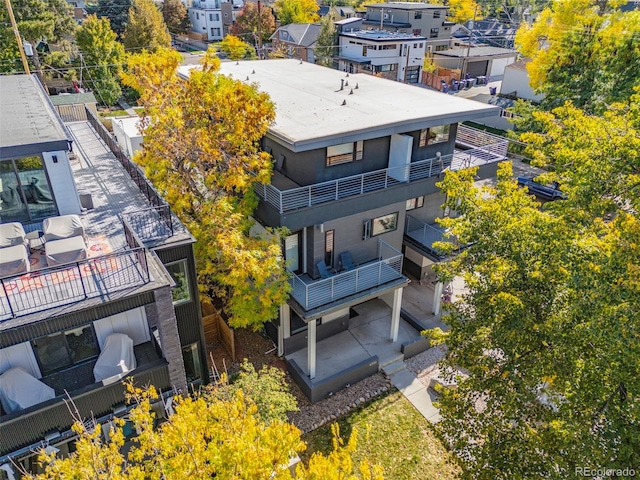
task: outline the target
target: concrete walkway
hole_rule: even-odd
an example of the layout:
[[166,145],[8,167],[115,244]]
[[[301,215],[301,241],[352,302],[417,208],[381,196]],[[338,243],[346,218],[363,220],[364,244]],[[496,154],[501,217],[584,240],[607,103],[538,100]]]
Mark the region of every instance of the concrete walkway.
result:
[[406,364],[401,360],[385,366],[382,370],[388,376],[392,383],[430,423],[437,423],[441,418],[439,411],[433,404],[435,397],[419,380],[412,372],[406,369]]
[[138,116],[137,112],[121,97],[118,101],[118,105],[130,115],[133,116]]

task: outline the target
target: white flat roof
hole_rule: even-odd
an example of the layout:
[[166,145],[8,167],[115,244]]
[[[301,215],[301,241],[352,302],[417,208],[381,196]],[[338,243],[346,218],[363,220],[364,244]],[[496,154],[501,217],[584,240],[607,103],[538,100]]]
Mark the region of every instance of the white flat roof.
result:
[[143,136],[142,135],[139,128],[141,118],[138,116],[134,117],[116,117],[112,118],[112,123],[116,123],[120,128],[127,136],[131,138]]
[[[404,133],[432,126],[498,115],[501,110],[497,107],[459,98],[432,90],[364,74],[351,74],[347,77],[344,72],[293,59],[275,59],[234,62],[222,62],[220,72],[245,82],[255,83],[258,89],[269,94],[276,107],[276,119],[270,130],[270,136],[293,151],[304,151],[352,141],[376,138],[397,133]],[[184,77],[188,76],[192,65],[179,68],[179,73]],[[340,91],[341,81],[349,83]]]

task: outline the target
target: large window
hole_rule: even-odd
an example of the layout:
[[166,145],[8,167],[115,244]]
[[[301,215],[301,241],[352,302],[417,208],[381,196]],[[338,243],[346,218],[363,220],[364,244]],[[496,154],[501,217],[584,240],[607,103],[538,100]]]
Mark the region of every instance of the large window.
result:
[[429,129],[424,129],[420,131],[419,147],[423,147],[429,145],[448,142],[449,138],[450,129],[450,125],[443,125],[439,126],[436,126]]
[[437,38],[439,34],[439,28],[437,27],[433,27],[435,28],[431,28],[430,33],[430,38]]
[[358,141],[356,142],[348,143],[337,145],[327,147],[327,156],[326,165],[329,166],[342,164],[351,162],[355,160],[361,160],[363,157],[363,141]]
[[42,159],[39,155],[12,160],[5,160],[0,163],[0,214],[2,222],[16,221],[27,223],[57,215],[57,211]]
[[172,291],[172,296],[173,304],[176,305],[188,302],[191,300],[188,275],[187,260],[180,260],[180,261],[165,265],[166,268],[176,284]]
[[50,335],[36,339],[31,341],[33,349],[38,361],[42,374],[45,375],[98,356],[100,351],[92,325],[87,325],[75,329]]
[[397,64],[389,64],[385,65],[381,65],[377,66],[374,67],[375,71],[375,72],[379,72],[396,71],[397,69]]
[[398,221],[398,212],[395,213],[375,218],[364,222],[363,240],[365,240],[371,237],[379,235],[396,230]]

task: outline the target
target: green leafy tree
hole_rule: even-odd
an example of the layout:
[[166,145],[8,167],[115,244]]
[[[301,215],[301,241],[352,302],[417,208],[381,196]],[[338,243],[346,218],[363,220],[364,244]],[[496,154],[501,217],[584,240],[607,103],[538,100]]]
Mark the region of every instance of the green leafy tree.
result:
[[616,9],[619,2],[599,2],[595,0],[583,0],[568,2],[555,0],[550,7],[543,10],[532,25],[523,24],[516,36],[516,46],[523,55],[533,58],[527,67],[532,88],[537,92],[546,94],[542,106],[550,109],[570,101],[575,105],[593,113],[602,113],[610,103],[629,100],[635,86],[640,85],[640,69],[636,68],[640,61],[640,11],[622,12]]
[[[76,25],[72,17],[72,7],[64,0],[13,0],[12,5],[14,14],[22,39],[32,44],[34,53],[31,60],[39,77],[43,80],[41,62],[36,47],[42,40],[54,45],[66,36],[72,34]],[[14,55],[17,50],[16,40],[10,25],[5,5],[1,5],[2,15],[7,21],[0,29],[1,34],[0,45],[8,47],[6,52],[2,52],[0,56],[7,56],[10,62],[7,66],[12,69],[16,67],[10,59],[15,59]],[[23,70],[20,65],[19,71]]]
[[129,71],[123,78],[124,83],[141,92],[140,101],[148,117],[144,149],[136,159],[145,168],[149,177],[196,239],[195,249],[199,285],[204,298],[219,297],[231,325],[235,327],[248,326],[258,327],[277,315],[279,306],[288,298],[289,285],[281,251],[279,231],[271,231],[260,237],[249,236],[249,231],[256,222],[249,217],[258,203],[252,188],[254,181],[269,183],[272,169],[271,157],[259,149],[259,141],[266,133],[275,116],[274,106],[266,94],[260,93],[253,87],[219,74],[219,61],[212,50],[205,55],[202,70],[192,72],[187,80],[180,79],[176,72],[182,58],[178,53],[163,49],[155,55],[144,54],[132,56],[129,61]]
[[218,48],[228,56],[231,60],[250,59],[256,57],[255,49],[249,44],[241,40],[240,38],[233,35],[228,35],[218,44]]
[[245,360],[241,365],[241,369],[237,377],[231,382],[212,390],[212,395],[221,400],[230,400],[241,391],[255,402],[257,409],[257,414],[263,422],[268,423],[275,420],[282,421],[287,421],[287,412],[298,411],[295,397],[289,392],[283,371],[280,368],[265,366],[257,372],[252,364]]
[[337,428],[334,432],[334,450],[327,456],[315,453],[306,465],[299,466],[294,476],[288,468],[289,459],[306,449],[299,430],[289,423],[275,419],[268,423],[263,422],[257,414],[257,406],[239,390],[228,400],[213,399],[209,393],[179,399],[173,415],[158,427],[154,427],[155,414],[151,411],[151,403],[157,401],[158,396],[152,386],[146,390],[135,388],[128,384],[129,398],[135,406],[128,415],[139,434],[133,440],[128,455],[122,453],[125,439],[122,430],[123,420],[115,420],[108,442],[102,438],[100,427],[89,432],[79,420],[73,427],[79,438],[76,444],[76,451],[64,459],[42,453],[40,458],[44,466],[44,473],[28,478],[42,480],[69,478],[80,480],[99,479],[141,480],[146,479],[181,480],[188,478],[201,479],[217,478],[221,480],[244,479],[284,480],[289,479],[324,480],[383,480],[381,469],[364,461],[357,465],[352,459],[356,446],[357,431],[353,433],[345,446]]
[[8,12],[4,3],[0,4],[0,72],[21,72],[24,70],[22,65],[18,47],[14,33],[10,23]]
[[613,469],[640,467],[640,404],[637,397],[640,390],[640,218],[640,97],[630,100],[631,107],[613,105],[603,117],[591,116],[569,104],[549,112],[534,111],[531,121],[537,132],[522,135],[533,163],[551,170],[542,181],[559,181],[569,198],[541,206],[515,184],[509,164],[500,167],[497,186],[481,192],[473,187],[473,170],[448,174],[441,183],[450,207],[461,215],[441,221],[460,241],[471,245],[438,270],[443,280],[462,275],[469,289],[461,301],[453,304],[446,318],[452,329],[446,340],[450,350],[444,366],[452,373],[463,368],[469,376],[459,376],[457,389],[444,392],[440,410],[444,418],[440,428],[465,468],[463,478],[486,479],[515,478],[569,478],[576,475],[576,468],[591,465]]
[[318,36],[314,53],[316,63],[329,67],[333,67],[337,64],[334,59],[338,53],[338,36],[334,21],[331,15],[325,15],[321,20],[321,27]]
[[109,19],[111,27],[120,40],[124,32],[126,27],[131,6],[131,0],[98,0],[97,5],[88,5],[87,10],[89,14],[94,14],[99,18],[105,18]]
[[[275,20],[272,9],[266,6],[261,7],[260,15],[258,15],[257,3],[251,2],[246,2],[243,8],[238,14],[234,23],[230,28],[230,34],[246,39],[244,40],[253,39],[257,41],[258,29],[262,30],[262,41],[267,42],[275,30]],[[260,17],[260,22],[257,21]]]
[[113,105],[122,94],[118,79],[125,57],[124,47],[116,40],[117,36],[110,26],[109,18],[99,18],[94,15],[90,15],[76,32],[76,42],[84,57],[84,62],[92,67],[87,71],[88,85],[96,91],[98,98],[107,105]]
[[177,34],[184,34],[188,33],[191,27],[187,9],[184,3],[180,0],[164,0],[162,7],[162,13],[164,21],[170,33]]
[[315,0],[276,0],[274,7],[281,25],[285,25],[293,23],[312,23],[319,20],[318,9],[318,5]]
[[125,49],[135,51],[146,50],[150,52],[155,52],[158,48],[171,46],[171,37],[164,22],[161,12],[152,0],[134,0],[130,9],[126,27],[123,36],[123,42]]

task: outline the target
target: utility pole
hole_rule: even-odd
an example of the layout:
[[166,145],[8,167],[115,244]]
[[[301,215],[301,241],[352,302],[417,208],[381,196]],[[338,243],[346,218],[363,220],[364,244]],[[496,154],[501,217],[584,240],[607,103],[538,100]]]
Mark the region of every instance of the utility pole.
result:
[[258,58],[262,60],[262,35],[261,14],[261,1],[259,0],[257,1],[258,23]]
[[17,25],[13,12],[10,0],[5,0],[8,12],[12,26],[16,39],[21,57],[24,69],[26,74],[29,76],[30,72],[27,59],[24,50],[22,42]]
[[478,7],[477,3],[474,9],[474,14],[468,41],[467,50],[464,60],[463,67],[460,80],[464,80],[468,69],[468,59],[470,54],[471,44],[473,37],[473,33],[474,33]]

